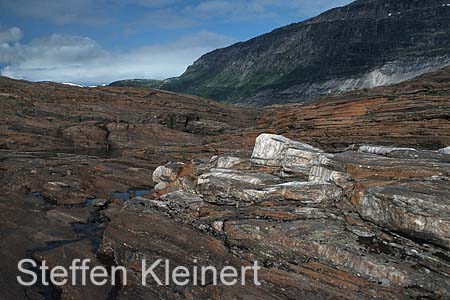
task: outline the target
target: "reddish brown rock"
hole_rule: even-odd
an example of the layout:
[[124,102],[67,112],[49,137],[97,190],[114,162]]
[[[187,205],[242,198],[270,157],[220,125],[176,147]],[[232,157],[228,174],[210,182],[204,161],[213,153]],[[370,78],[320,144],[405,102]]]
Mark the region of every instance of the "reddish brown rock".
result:
[[[42,299],[40,287],[25,290],[17,285],[14,276],[17,260],[27,256],[57,264],[67,264],[73,256],[87,256],[100,265],[125,264],[132,280],[130,286],[113,289],[50,288],[50,293],[68,298],[173,299],[444,299],[449,297],[450,256],[448,222],[450,159],[444,148],[449,145],[448,73],[447,69],[400,85],[332,97],[307,105],[276,106],[261,110],[229,106],[205,99],[155,90],[111,87],[77,88],[49,83],[33,83],[0,78],[0,181],[6,194],[1,197],[1,235],[4,241],[2,267],[8,276],[0,277],[0,287],[14,286],[4,295],[12,299]],[[230,287],[209,285],[200,287],[141,287],[137,284],[139,269],[137,263],[142,256],[151,259],[165,255],[180,264],[189,264],[194,256],[205,262],[241,266],[256,260],[263,262],[262,286]],[[261,149],[279,149],[270,157],[264,156],[265,150],[257,151],[251,160],[255,139],[263,132],[286,134],[299,142],[277,137],[277,147],[262,145]],[[166,188],[153,193],[152,171],[170,161],[183,163],[156,177],[158,182],[167,182]],[[328,154],[316,148],[334,151]]]
[[306,105],[280,105],[267,108],[259,122],[259,128],[275,133],[282,134],[294,139],[331,149],[341,149],[352,144],[369,144],[407,146],[411,145],[437,149],[450,145],[450,100],[448,96],[450,68],[445,68],[437,72],[426,74],[406,82],[391,86],[377,88],[369,90],[360,90],[332,97],[327,97]]

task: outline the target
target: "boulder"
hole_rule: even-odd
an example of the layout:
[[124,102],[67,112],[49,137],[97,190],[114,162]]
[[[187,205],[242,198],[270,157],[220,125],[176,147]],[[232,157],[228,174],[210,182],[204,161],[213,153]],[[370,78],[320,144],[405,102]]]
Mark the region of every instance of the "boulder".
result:
[[185,164],[180,162],[174,163],[169,162],[166,165],[157,167],[153,173],[152,178],[155,185],[154,189],[157,190],[161,190],[167,187],[169,183],[174,182],[179,176]]
[[283,169],[283,171],[290,173],[299,173],[304,175],[308,175],[313,162],[322,151],[310,145],[292,140],[279,135],[269,134],[262,134],[257,137],[253,151],[251,162],[258,165],[262,165],[272,167],[279,167]]

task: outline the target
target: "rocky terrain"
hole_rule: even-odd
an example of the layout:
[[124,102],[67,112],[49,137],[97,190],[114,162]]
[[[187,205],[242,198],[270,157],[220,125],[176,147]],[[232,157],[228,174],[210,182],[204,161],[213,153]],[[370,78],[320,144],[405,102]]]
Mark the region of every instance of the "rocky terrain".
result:
[[271,32],[237,44],[205,54],[192,65],[178,78],[162,85],[163,89],[192,94],[232,103],[260,106],[280,103],[299,102],[308,102],[321,96],[339,93],[362,88],[369,88],[397,83],[450,64],[450,38],[448,29],[450,25],[450,5],[440,0],[358,0],[346,6],[333,9],[311,19],[276,29]]
[[450,68],[446,67],[435,72],[425,74],[412,80],[391,86],[360,90],[330,97],[323,98],[310,104],[303,105],[297,104],[272,106],[265,109],[259,120],[258,128],[262,130],[285,135],[291,138],[301,140],[330,150],[343,149],[352,144],[371,143],[386,145],[411,146],[427,149],[438,149],[450,145],[450,100],[449,96],[450,86]]
[[[156,169],[153,175],[156,193],[148,197],[137,197],[126,202],[123,209],[114,216],[105,233],[101,250],[114,256],[116,264],[134,265],[137,257],[155,258],[176,255],[176,259],[188,266],[193,255],[204,261],[213,256],[217,265],[225,261],[247,265],[257,260],[263,264],[262,287],[247,286],[239,289],[222,287],[203,290],[187,287],[180,295],[191,294],[196,299],[445,299],[450,297],[450,240],[449,195],[450,156],[444,152],[420,151],[410,148],[398,148],[363,146],[356,150],[330,154],[306,144],[291,140],[279,135],[263,134],[257,138],[252,156],[238,155],[213,156],[210,160],[167,164]],[[154,288],[147,289],[128,287],[120,292],[126,296],[131,288],[133,296],[153,294],[169,298],[174,291]],[[153,248],[153,242],[142,243],[148,232],[155,233],[162,241],[175,240],[178,248]],[[199,241],[203,240],[205,250],[199,250],[195,242],[190,244],[177,234],[179,226],[191,234],[190,228],[196,228]],[[155,220],[164,224],[165,230],[152,228]],[[131,233],[126,233],[125,224],[133,224]],[[137,271],[131,269],[130,276],[136,276]]]
[[2,126],[0,131],[1,141],[0,148],[5,149],[42,151],[51,149],[56,150],[85,149],[109,152],[126,149],[131,151],[153,146],[163,147],[196,146],[206,144],[213,135],[230,134],[233,130],[251,127],[256,124],[257,110],[228,106],[206,99],[157,90],[150,90],[112,87],[82,88],[50,83],[33,83],[0,77]]
[[[59,299],[61,291],[42,287],[24,289],[16,282],[17,263],[21,258],[42,256],[61,265],[75,257],[91,257],[98,262],[96,251],[102,238],[103,231],[109,219],[99,213],[106,207],[121,206],[128,197],[149,193],[153,185],[151,174],[157,166],[170,160],[186,160],[201,156],[208,156],[242,148],[238,143],[214,146],[215,142],[224,140],[223,136],[242,136],[242,130],[255,125],[258,111],[250,109],[232,107],[201,98],[154,90],[106,87],[102,88],[82,88],[50,83],[33,83],[0,77],[0,183],[4,190],[0,197],[1,215],[0,235],[3,243],[0,247],[2,273],[0,280],[1,299]],[[84,288],[76,287],[64,292],[63,299],[114,299],[109,289]]]
[[[0,77],[0,182],[4,191],[0,197],[1,277],[2,299],[360,299],[446,299],[450,297],[449,155],[449,68],[396,86],[355,92],[305,105],[273,106],[263,110],[226,105],[202,98],[151,89],[112,87],[82,88],[50,83],[33,83]],[[141,259],[169,258],[174,265],[192,266],[195,258],[201,264],[243,266],[259,261],[263,268],[260,275],[263,286],[177,286],[140,285],[140,263]],[[39,262],[68,266],[74,258],[90,258],[94,265],[127,267],[128,286],[44,286],[22,287],[17,284],[17,261],[27,257]]]

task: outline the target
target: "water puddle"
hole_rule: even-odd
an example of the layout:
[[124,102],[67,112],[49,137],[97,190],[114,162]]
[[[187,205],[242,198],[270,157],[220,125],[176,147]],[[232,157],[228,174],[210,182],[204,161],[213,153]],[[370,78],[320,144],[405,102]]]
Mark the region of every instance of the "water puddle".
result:
[[151,191],[147,189],[144,189],[140,190],[133,190],[136,197],[137,196],[143,196],[149,194]]
[[112,198],[116,199],[125,200],[129,200],[130,198],[130,194],[127,192],[113,192],[112,194]]
[[144,196],[151,193],[152,191],[153,190],[142,188],[134,188],[132,189],[131,189],[126,192],[113,192],[112,194],[112,198],[115,199],[125,200],[125,201],[138,196]]
[[[152,193],[153,190],[145,188],[132,188],[125,192],[114,192],[110,195],[113,199],[126,201],[139,196],[144,196],[148,194]],[[84,203],[80,204],[60,205],[67,208],[71,208],[90,207],[95,206],[101,208],[106,207],[109,202],[107,199],[104,199],[92,197],[93,198],[87,198]],[[57,206],[56,202],[46,197],[39,192],[33,192],[29,194],[37,201],[33,203],[42,206],[46,210],[51,208]]]

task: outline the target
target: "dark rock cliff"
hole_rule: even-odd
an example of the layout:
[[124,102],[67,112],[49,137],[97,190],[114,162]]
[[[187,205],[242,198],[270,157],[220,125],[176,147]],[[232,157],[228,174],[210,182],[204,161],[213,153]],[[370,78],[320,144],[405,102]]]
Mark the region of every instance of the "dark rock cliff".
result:
[[304,102],[312,100],[320,96],[362,88],[368,88],[397,83],[450,64],[450,5],[442,0],[358,0],[344,7],[333,9],[306,21],[286,26],[242,43],[238,43],[226,48],[216,50],[204,55],[191,66],[177,79],[164,84],[161,88],[203,96],[227,102],[261,106],[277,103]]

